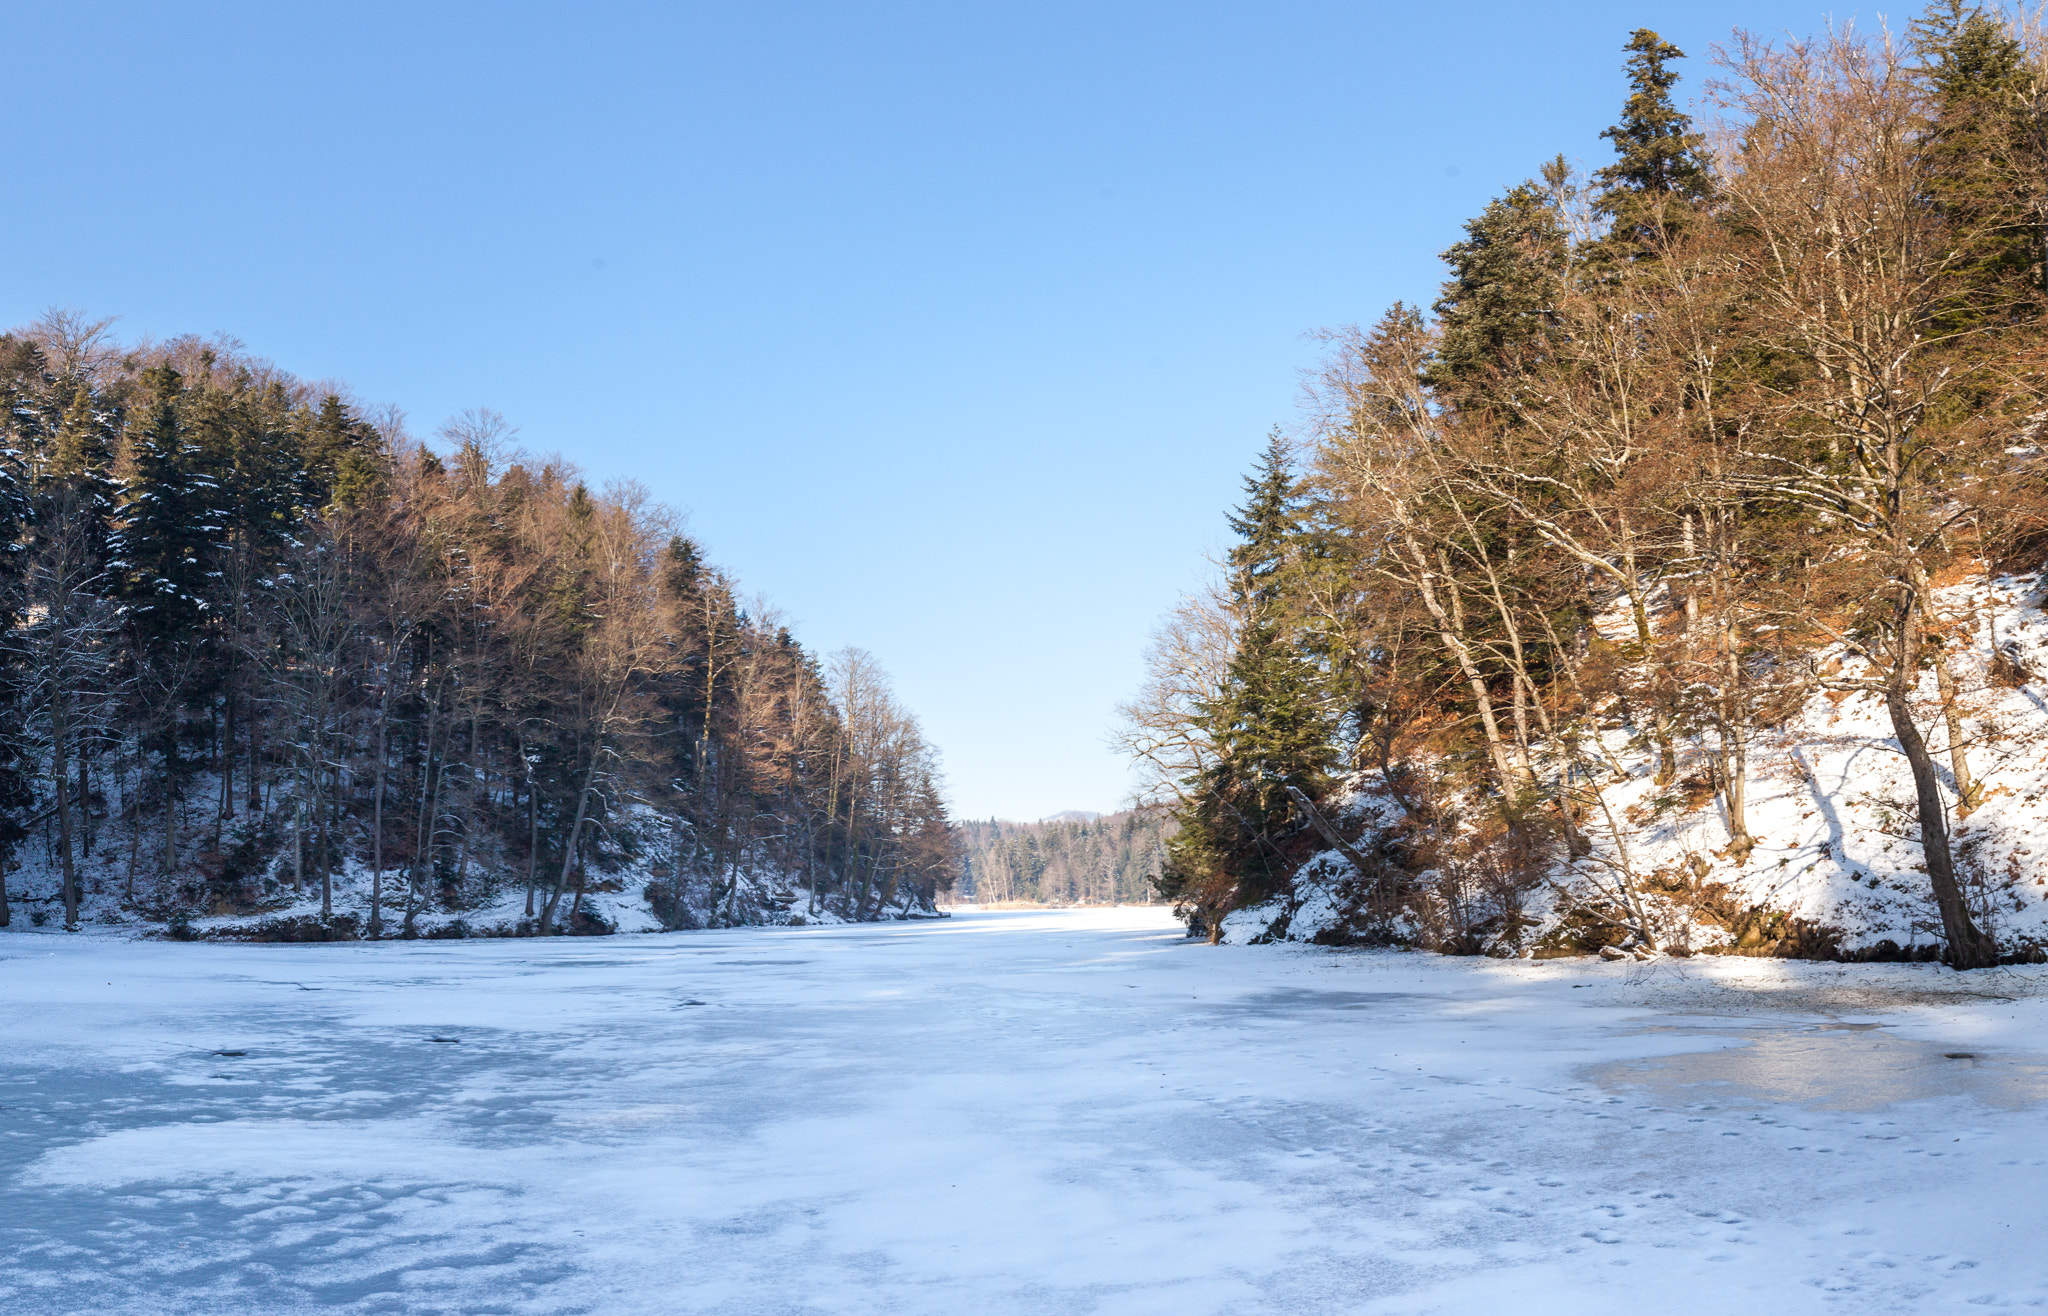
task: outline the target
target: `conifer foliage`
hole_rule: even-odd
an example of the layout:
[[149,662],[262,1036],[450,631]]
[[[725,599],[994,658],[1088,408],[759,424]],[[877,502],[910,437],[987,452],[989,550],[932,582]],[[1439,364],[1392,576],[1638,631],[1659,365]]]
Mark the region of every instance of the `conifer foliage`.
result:
[[925,911],[956,874],[960,851],[939,793],[936,756],[869,656],[852,651],[821,663],[723,573],[635,486],[594,489],[571,466],[511,449],[509,427],[491,412],[468,412],[429,445],[409,437],[398,414],[366,415],[337,390],[311,387],[229,343],[187,338],[121,349],[104,323],[56,311],[0,339],[0,626],[11,639],[0,650],[0,927],[24,907],[36,922],[99,917],[185,928],[202,915],[234,915],[288,937],[405,936],[465,927],[539,934],[606,930],[586,898],[631,879],[666,928],[810,917],[868,919]]
[[1640,250],[1652,250],[1693,209],[1708,201],[1712,187],[1702,136],[1692,131],[1691,119],[1676,107],[1671,94],[1679,75],[1668,66],[1685,54],[1649,29],[1639,29],[1630,36],[1627,69],[1632,90],[1618,123],[1601,134],[1613,143],[1618,159],[1595,172],[1592,180],[1600,189],[1594,200],[1594,211],[1612,223],[1611,236]]
[[1291,472],[1287,445],[1277,433],[1270,438],[1255,473],[1246,479],[1246,502],[1229,520],[1239,539],[1228,555],[1228,604],[1235,647],[1218,688],[1199,711],[1212,752],[1182,813],[1157,886],[1163,896],[1189,905],[1212,932],[1233,905],[1265,897],[1284,878],[1289,860],[1282,839],[1298,830],[1298,800],[1322,796],[1333,751],[1324,690],[1299,642],[1298,626],[1283,605],[1304,544],[1297,479]]

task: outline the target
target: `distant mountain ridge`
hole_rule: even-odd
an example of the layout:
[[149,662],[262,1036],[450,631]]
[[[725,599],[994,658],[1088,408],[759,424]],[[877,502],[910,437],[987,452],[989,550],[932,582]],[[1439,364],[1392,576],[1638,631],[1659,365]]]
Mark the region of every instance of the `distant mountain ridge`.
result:
[[1057,822],[1094,822],[1105,816],[1099,812],[1083,810],[1068,810],[1039,819],[1040,823]]

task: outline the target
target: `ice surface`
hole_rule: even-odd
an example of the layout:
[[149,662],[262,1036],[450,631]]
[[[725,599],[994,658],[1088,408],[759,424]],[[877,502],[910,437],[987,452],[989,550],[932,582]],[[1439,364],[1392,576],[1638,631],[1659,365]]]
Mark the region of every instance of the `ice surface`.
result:
[[1452,960],[1413,954],[1191,944],[1158,909],[964,915],[943,923],[744,930],[627,938],[316,945],[184,945],[48,935],[7,940],[0,954],[0,1312],[1138,1313],[1924,1311],[2048,1303],[2041,1254],[2048,1021],[2042,968],[1956,974],[1934,965],[1850,966],[1725,959],[1637,964]]

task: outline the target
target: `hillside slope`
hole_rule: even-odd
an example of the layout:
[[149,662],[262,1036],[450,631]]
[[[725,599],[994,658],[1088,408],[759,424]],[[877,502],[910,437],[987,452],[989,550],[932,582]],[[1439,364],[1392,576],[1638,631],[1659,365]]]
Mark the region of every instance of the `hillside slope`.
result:
[[[1659,791],[1644,738],[1621,725],[1602,729],[1602,747],[1622,772],[1599,785],[1601,805],[1584,820],[1591,854],[1552,861],[1526,893],[1524,924],[1490,929],[1481,948],[1498,956],[1573,953],[1621,940],[1586,913],[1617,897],[1619,880],[1633,882],[1653,918],[1660,948],[1673,951],[1865,958],[1923,958],[1938,952],[1941,925],[1927,882],[1916,831],[1911,777],[1879,699],[1868,695],[1818,690],[1751,745],[1749,826],[1758,844],[1745,856],[1731,850],[1723,808],[1703,775],[1705,756],[1697,747],[1678,783]],[[2034,958],[2048,940],[2048,702],[2048,593],[2038,572],[1943,590],[1941,611],[1970,618],[1975,632],[1954,663],[1971,766],[1985,790],[1982,805],[1954,825],[1958,859],[1976,917],[2010,957]],[[1302,866],[1291,891],[1225,918],[1224,940],[1400,940],[1418,927],[1420,910],[1372,906],[1384,890],[1362,881],[1351,862],[1329,849]],[[1346,808],[1366,850],[1386,841],[1399,813],[1383,787],[1355,778]],[[1935,677],[1929,672],[1917,693],[1919,718],[1944,766],[1944,786],[1954,800]],[[2003,679],[1994,680],[1992,653],[2003,653]]]

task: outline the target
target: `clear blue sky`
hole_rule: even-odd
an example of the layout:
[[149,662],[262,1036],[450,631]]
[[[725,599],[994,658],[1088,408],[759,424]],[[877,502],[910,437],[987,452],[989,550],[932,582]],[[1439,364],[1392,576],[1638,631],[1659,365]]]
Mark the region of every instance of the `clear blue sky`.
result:
[[1316,360],[1306,330],[1373,318],[1393,298],[1429,299],[1462,220],[1559,150],[1597,166],[1623,93],[1620,45],[1641,24],[1688,49],[1686,94],[1731,26],[1811,31],[1823,9],[1748,0],[1732,4],[1145,4],[9,5],[0,16],[13,170],[0,221],[0,324],[21,323],[54,303],[120,316],[125,335],[227,331],[301,376],[347,380],[365,402],[398,402],[422,434],[462,407],[488,405],[598,477],[633,476],[681,510],[715,559],[782,607],[814,651],[856,643],[878,655],[945,755],[957,812],[1022,818],[1119,804],[1128,779],[1103,742],[1115,704],[1137,683],[1145,634],[1225,535],[1221,519],[1269,425],[1292,421],[1299,371]]

